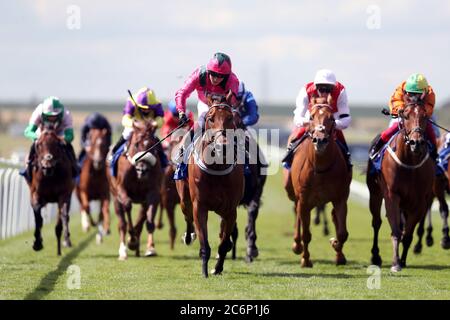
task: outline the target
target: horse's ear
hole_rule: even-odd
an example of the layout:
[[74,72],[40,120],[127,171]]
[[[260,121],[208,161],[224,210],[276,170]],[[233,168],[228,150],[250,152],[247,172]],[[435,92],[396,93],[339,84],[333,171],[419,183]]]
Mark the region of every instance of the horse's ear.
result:
[[332,96],[329,92],[327,96],[327,101],[328,105],[330,105],[331,107],[332,101]]
[[227,103],[230,104],[233,96],[233,93],[231,89],[230,89],[227,94],[225,98]]

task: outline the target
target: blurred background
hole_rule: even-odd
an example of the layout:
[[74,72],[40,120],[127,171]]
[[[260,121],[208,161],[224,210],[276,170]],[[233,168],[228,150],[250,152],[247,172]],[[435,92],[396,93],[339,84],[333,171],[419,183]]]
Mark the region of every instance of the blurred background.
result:
[[[450,1],[441,0],[424,1],[330,0],[308,1],[147,1],[78,1],[17,0],[0,2],[0,10],[3,14],[0,24],[0,157],[22,162],[30,144],[23,136],[23,131],[34,108],[48,95],[57,95],[73,114],[76,133],[75,148],[79,150],[79,130],[86,116],[93,111],[101,112],[113,123],[116,139],[121,131],[120,120],[128,89],[134,92],[143,86],[152,87],[165,106],[192,71],[209,60],[215,52],[222,51],[231,57],[234,71],[256,98],[261,116],[258,128],[280,128],[280,143],[283,148],[291,128],[296,95],[302,86],[313,79],[317,69],[331,68],[347,89],[353,122],[345,134],[353,150],[353,160],[364,159],[370,140],[388,124],[389,119],[380,113],[397,85],[412,73],[423,73],[435,90],[437,99],[436,109],[438,124],[450,127],[450,97],[448,76],[450,72]],[[196,113],[196,92],[189,98],[189,108]]]

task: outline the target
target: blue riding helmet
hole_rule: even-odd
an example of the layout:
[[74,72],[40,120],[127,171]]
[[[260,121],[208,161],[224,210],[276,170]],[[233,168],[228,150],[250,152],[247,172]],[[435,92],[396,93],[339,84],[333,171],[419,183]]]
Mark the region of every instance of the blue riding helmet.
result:
[[170,100],[172,101],[169,101],[168,106],[169,110],[172,114],[174,117],[178,117],[179,116],[178,113],[176,106],[176,104],[174,100]]

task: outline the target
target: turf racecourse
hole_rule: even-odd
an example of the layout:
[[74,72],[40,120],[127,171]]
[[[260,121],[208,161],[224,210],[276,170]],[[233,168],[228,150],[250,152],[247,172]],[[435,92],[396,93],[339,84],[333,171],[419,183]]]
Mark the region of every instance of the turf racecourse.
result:
[[[0,242],[0,299],[258,299],[450,299],[450,251],[444,251],[439,245],[441,223],[437,213],[433,214],[435,246],[429,248],[425,246],[422,255],[416,256],[410,251],[407,268],[395,275],[389,272],[392,254],[389,226],[384,218],[380,234],[380,247],[383,264],[380,281],[380,289],[367,289],[369,257],[372,240],[371,220],[367,203],[350,200],[348,218],[349,238],[344,249],[348,262],[346,266],[335,267],[334,254],[327,237],[323,236],[321,226],[312,226],[311,257],[315,267],[308,269],[300,268],[300,257],[293,254],[291,250],[294,218],[291,210],[292,206],[282,189],[281,174],[269,177],[263,197],[264,203],[257,222],[259,256],[253,264],[247,264],[244,260],[245,251],[244,228],[247,214],[241,209],[238,216],[240,234],[238,242],[238,257],[236,261],[226,260],[223,274],[203,279],[201,275],[201,262],[198,256],[199,244],[197,239],[191,247],[184,246],[180,240],[184,227],[181,211],[177,211],[178,240],[174,251],[169,250],[167,223],[163,229],[156,232],[156,246],[159,256],[150,258],[136,258],[131,254],[126,262],[117,261],[118,247],[117,220],[113,212],[113,232],[102,245],[96,245],[94,230],[86,234],[81,232],[79,215],[73,215],[70,223],[72,236],[73,249],[64,248],[62,257],[57,258],[54,224],[46,225],[43,230],[44,250],[37,253],[32,250],[33,233],[29,232]],[[209,220],[209,238],[214,258],[217,251],[219,221],[217,215],[211,212]],[[81,281],[79,289],[68,289],[67,284],[70,275],[67,271],[70,264],[80,267]],[[214,266],[215,260],[211,259],[209,265],[210,271]],[[145,249],[145,237],[140,248]]]

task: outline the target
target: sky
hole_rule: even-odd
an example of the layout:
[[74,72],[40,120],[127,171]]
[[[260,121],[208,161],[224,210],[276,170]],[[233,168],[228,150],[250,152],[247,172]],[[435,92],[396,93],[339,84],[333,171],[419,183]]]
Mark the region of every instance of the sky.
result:
[[11,1],[1,0],[0,5],[0,81],[0,100],[28,101],[54,95],[63,100],[125,101],[127,88],[135,91],[144,86],[152,87],[161,100],[171,99],[187,77],[196,67],[206,64],[216,51],[227,53],[231,58],[234,72],[254,94],[257,101],[290,103],[294,106],[297,93],[305,83],[312,81],[317,70],[323,68],[332,69],[340,82],[346,86],[350,104],[385,104],[397,85],[415,71],[423,73],[436,91],[437,105],[450,101],[450,0],[419,1],[413,0],[348,0],[338,1],[326,0],[304,1],[273,0],[257,1],[174,0],[156,1],[20,0]]

